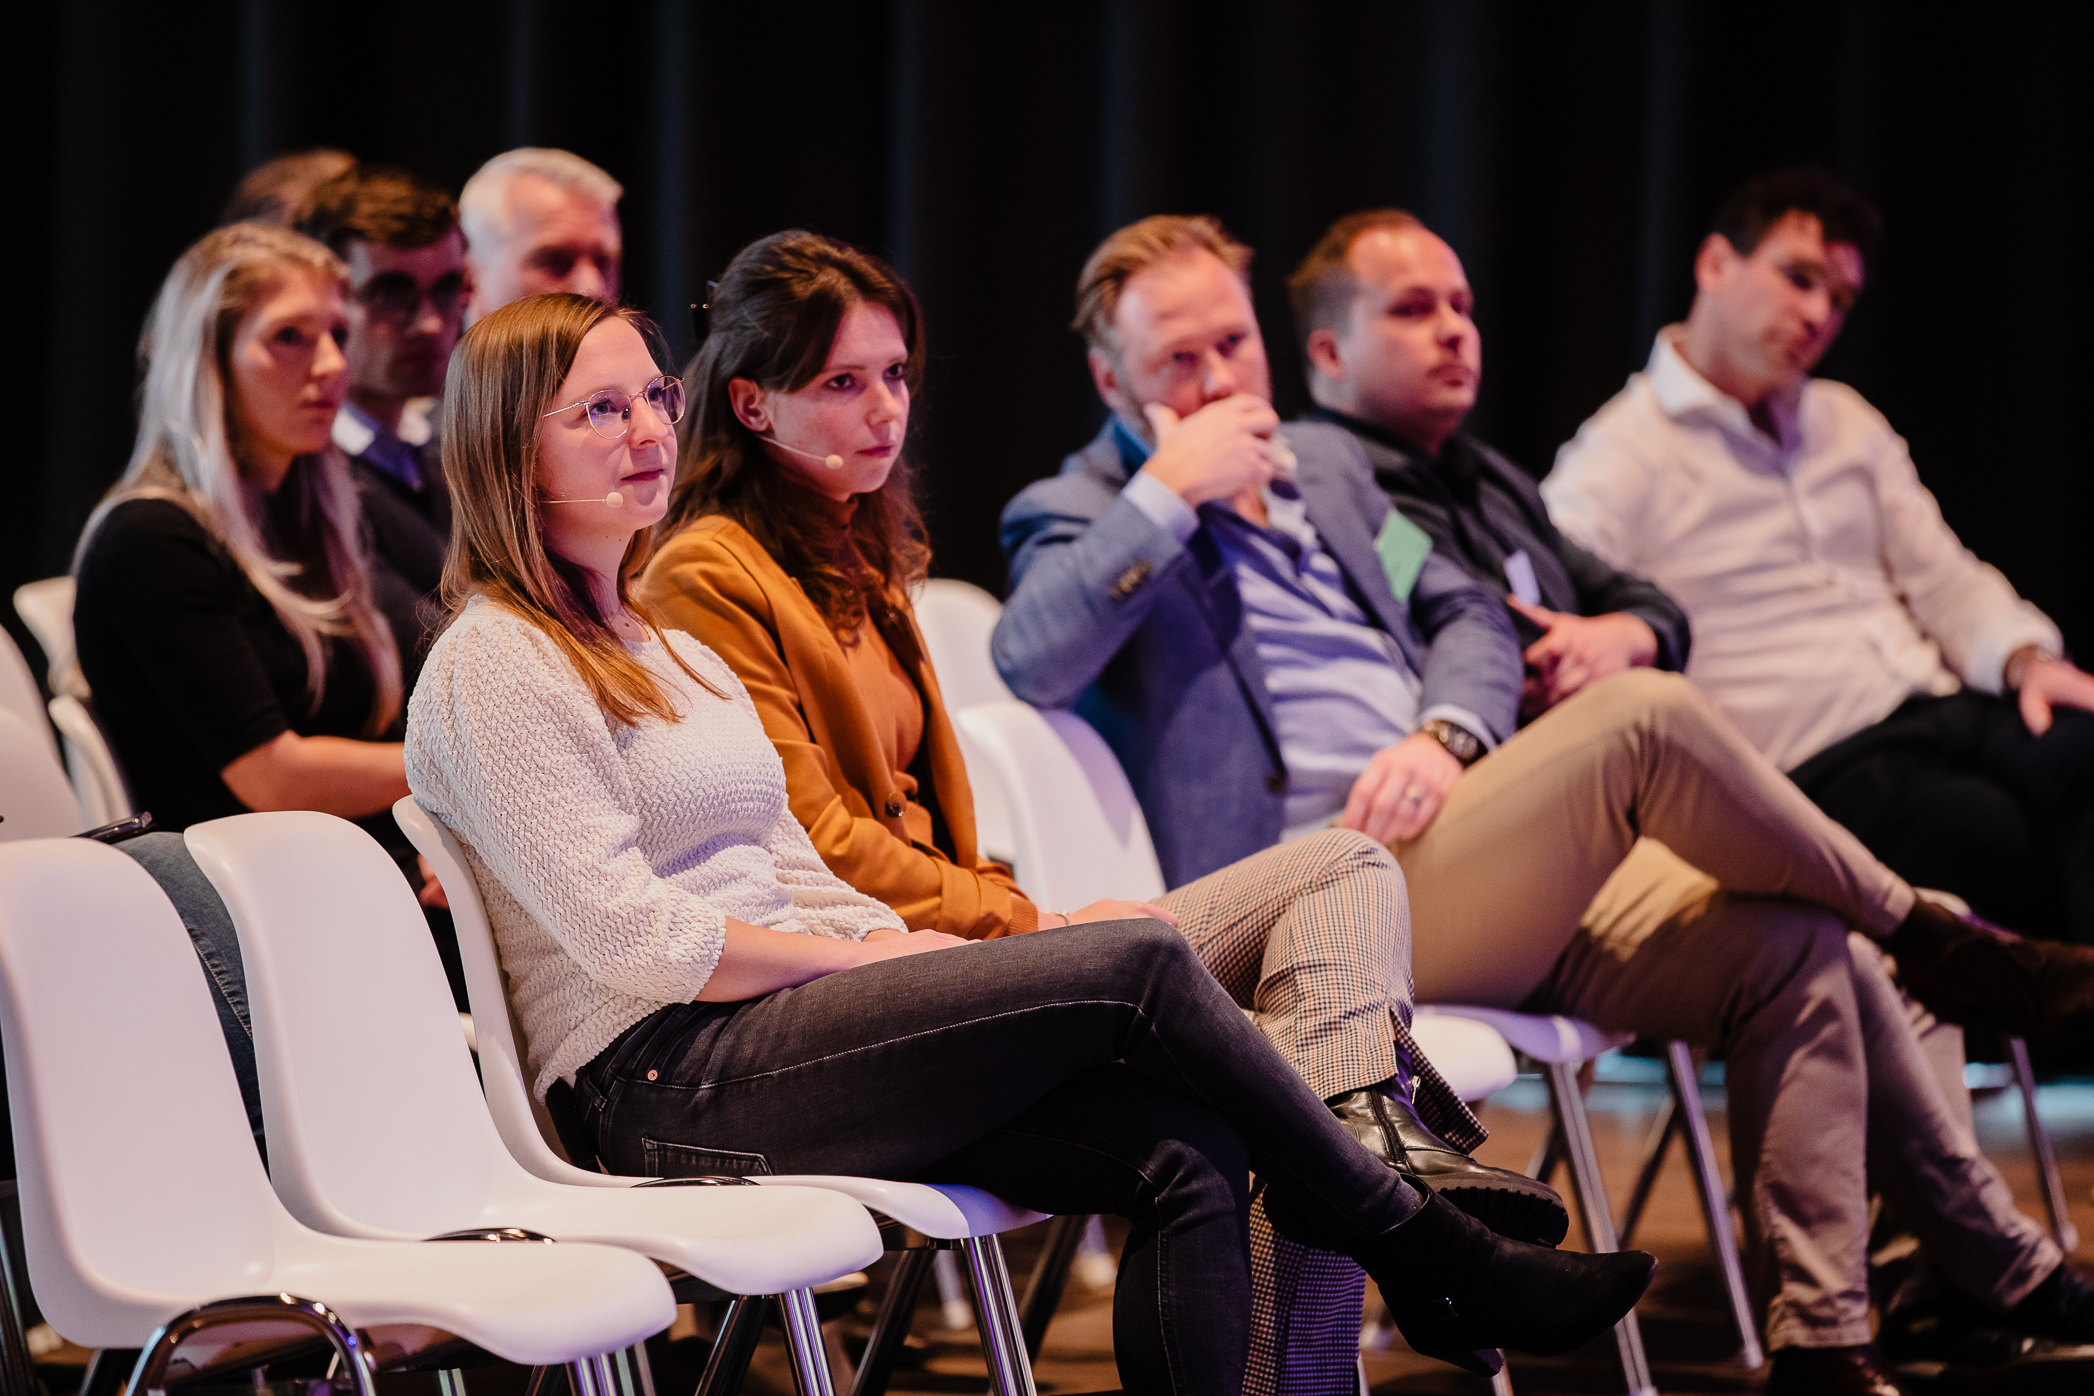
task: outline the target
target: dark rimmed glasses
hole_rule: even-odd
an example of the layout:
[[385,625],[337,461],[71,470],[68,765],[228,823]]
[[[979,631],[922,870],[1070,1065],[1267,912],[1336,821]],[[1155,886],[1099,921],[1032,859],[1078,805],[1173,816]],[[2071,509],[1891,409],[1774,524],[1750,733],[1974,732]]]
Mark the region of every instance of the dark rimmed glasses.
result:
[[[585,409],[590,427],[597,435],[610,439],[622,438],[629,430],[635,396],[620,388],[613,387],[601,390],[586,399],[558,407],[540,415],[551,416],[578,407]],[[685,409],[685,393],[680,378],[664,373],[649,381],[637,394],[665,422],[672,425],[680,421]]]

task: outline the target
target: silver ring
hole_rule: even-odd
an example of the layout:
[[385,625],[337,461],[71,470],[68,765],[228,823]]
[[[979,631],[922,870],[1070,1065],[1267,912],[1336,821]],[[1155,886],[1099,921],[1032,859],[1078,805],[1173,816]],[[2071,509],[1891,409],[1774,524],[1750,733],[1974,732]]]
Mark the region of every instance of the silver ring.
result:
[[1423,791],[1414,787],[1407,790],[1403,796],[1405,803],[1414,806],[1422,804]]

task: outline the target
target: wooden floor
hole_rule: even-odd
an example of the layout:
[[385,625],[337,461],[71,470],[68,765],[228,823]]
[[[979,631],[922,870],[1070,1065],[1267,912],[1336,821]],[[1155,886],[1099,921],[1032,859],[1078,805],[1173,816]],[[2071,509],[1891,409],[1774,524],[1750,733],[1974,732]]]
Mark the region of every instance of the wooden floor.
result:
[[[1636,1241],[1661,1258],[1660,1276],[1638,1310],[1655,1380],[1664,1393],[1732,1393],[1759,1391],[1762,1375],[1736,1365],[1736,1339],[1712,1265],[1689,1175],[1676,1147]],[[1664,1097],[1648,1062],[1612,1060],[1589,1094],[1589,1107],[1605,1176],[1618,1210],[1633,1184],[1648,1129]],[[1072,1283],[1035,1371],[1040,1390],[1053,1396],[1118,1389],[1111,1353],[1109,1290],[1084,1290]],[[2042,1087],[2042,1108],[2055,1136],[2075,1221],[2083,1238],[2094,1237],[2094,1083]],[[1484,1162],[1526,1168],[1548,1125],[1547,1096],[1538,1078],[1526,1077],[1488,1100],[1480,1113],[1493,1136],[1477,1153]],[[1983,1090],[1975,1104],[1981,1143],[2005,1173],[2023,1210],[2044,1219],[2016,1093]],[[1570,1356],[1548,1360],[1512,1357],[1511,1374],[1519,1396],[1622,1391],[1620,1372],[1611,1337]],[[945,1333],[928,1306],[918,1331],[931,1339],[924,1367],[896,1375],[895,1391],[978,1392],[986,1388],[973,1332]],[[1398,1338],[1390,1348],[1363,1355],[1376,1396],[1448,1396],[1489,1391],[1486,1383],[1410,1352]],[[1721,1162],[1729,1177],[1721,1088],[1712,1085],[1703,1091]],[[1010,1239],[1014,1274],[1024,1275],[1033,1239],[1021,1234]],[[2075,1256],[2084,1272],[2094,1273],[2094,1247],[2084,1240]],[[1566,1246],[1585,1244],[1575,1223]]]

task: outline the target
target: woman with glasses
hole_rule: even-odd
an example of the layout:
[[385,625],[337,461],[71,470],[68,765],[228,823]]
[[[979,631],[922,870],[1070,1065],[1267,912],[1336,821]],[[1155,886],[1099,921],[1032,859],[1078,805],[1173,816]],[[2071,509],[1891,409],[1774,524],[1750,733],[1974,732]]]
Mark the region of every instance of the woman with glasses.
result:
[[[412,683],[395,636],[413,633],[415,591],[369,556],[350,465],[329,438],[346,389],[344,265],[320,244],[286,229],[250,223],[215,230],[187,251],[167,276],[140,341],[146,367],[137,439],[127,470],[90,517],[75,555],[77,661],[136,804],[163,831],[249,810],[316,809],[359,821],[395,853],[406,874],[434,902],[440,895],[389,818],[389,805],[407,791],[402,752],[403,694]],[[437,916],[439,945],[463,995],[446,916]]]
[[976,1184],[1043,1211],[1121,1213],[1133,1221],[1115,1304],[1116,1357],[1129,1390],[1239,1393],[1250,1301],[1243,1233],[1252,1168],[1295,1230],[1353,1256],[1377,1278],[1414,1346],[1481,1371],[1474,1349],[1559,1350],[1604,1331],[1648,1284],[1649,1256],[1561,1253],[1502,1239],[1402,1178],[1352,1138],[1163,923],[1131,919],[982,942],[919,930],[827,870],[788,806],[785,773],[743,684],[703,643],[662,627],[628,589],[667,504],[682,386],[664,375],[637,314],[564,293],[534,297],[495,310],[463,336],[447,387],[441,436],[459,525],[445,589],[454,617],[433,648],[411,704],[406,761],[416,800],[457,835],[484,894],[525,1035],[532,1078],[576,1155],[623,1174],[834,1172]]

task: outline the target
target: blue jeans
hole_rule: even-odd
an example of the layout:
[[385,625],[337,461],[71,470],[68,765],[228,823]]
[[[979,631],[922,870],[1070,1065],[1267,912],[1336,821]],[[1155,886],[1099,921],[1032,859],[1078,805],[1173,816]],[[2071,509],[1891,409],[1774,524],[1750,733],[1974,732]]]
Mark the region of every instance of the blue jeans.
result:
[[158,831],[125,840],[113,846],[139,863],[156,880],[177,911],[194,946],[207,981],[258,1149],[267,1160],[253,1035],[238,941],[229,914],[213,886],[192,858],[180,833]]
[[671,1005],[634,1026],[576,1075],[575,1093],[584,1139],[613,1172],[673,1177],[710,1173],[839,1173],[973,1184],[1040,1212],[1122,1214],[1132,1222],[1115,1299],[1115,1352],[1128,1391],[1240,1393],[1250,1309],[1246,1225],[1249,1172],[1296,1201],[1306,1218],[1338,1238],[1370,1238],[1408,1220],[1423,1201],[1399,1176],[1360,1147],[1202,966],[1182,936],[1158,921],[1121,921],[989,941],[866,965],[744,1003]]

